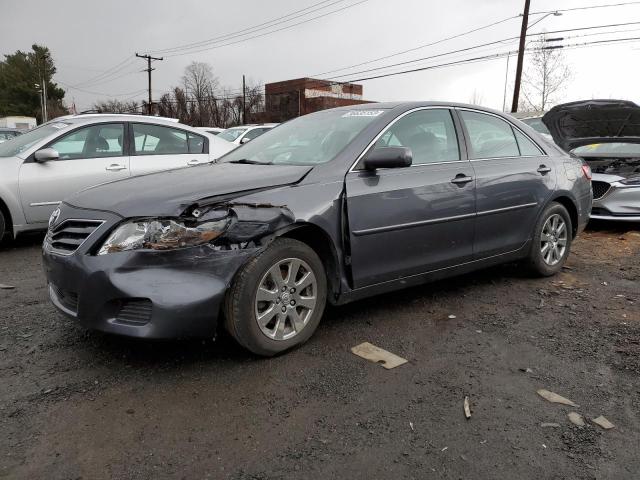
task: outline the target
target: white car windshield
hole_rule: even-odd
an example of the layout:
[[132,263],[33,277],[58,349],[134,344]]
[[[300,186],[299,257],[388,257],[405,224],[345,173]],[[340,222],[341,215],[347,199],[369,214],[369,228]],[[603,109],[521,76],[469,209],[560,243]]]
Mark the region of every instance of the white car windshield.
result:
[[219,138],[226,140],[231,142],[235,140],[247,130],[246,128],[232,128],[224,131],[219,134]]
[[68,127],[69,123],[57,122],[58,123],[45,124],[19,136],[15,137],[0,144],[0,157],[10,157],[15,156],[26,150],[45,138]]
[[318,112],[294,119],[266,132],[223,157],[222,162],[270,164],[314,165],[331,161],[368,125],[385,111],[381,109],[369,110],[356,110],[337,109]]

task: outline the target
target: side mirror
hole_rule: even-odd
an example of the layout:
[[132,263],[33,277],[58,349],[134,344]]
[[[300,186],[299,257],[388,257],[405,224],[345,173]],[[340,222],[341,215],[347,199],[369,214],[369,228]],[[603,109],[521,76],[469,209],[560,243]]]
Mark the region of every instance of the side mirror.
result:
[[363,161],[364,168],[367,170],[373,170],[381,168],[402,168],[411,166],[412,162],[412,153],[410,148],[406,147],[382,147],[380,148],[376,148],[368,153],[365,157]]
[[34,160],[39,163],[43,163],[48,161],[55,160],[59,159],[59,152],[52,148],[47,148],[36,151],[34,155]]
[[250,138],[249,138],[245,136],[245,137],[241,139],[240,144],[244,144],[250,141],[252,139]]

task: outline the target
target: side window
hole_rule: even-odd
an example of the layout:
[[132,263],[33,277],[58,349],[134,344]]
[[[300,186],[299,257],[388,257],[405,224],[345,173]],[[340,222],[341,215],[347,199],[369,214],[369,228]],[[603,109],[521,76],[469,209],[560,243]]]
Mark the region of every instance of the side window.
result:
[[124,128],[124,124],[100,124],[82,128],[62,137],[49,146],[59,152],[60,160],[113,157],[123,155],[123,148]]
[[542,154],[539,148],[528,138],[518,130],[514,128],[515,135],[519,148],[521,156],[538,156]]
[[460,155],[455,127],[449,109],[425,109],[408,114],[393,124],[379,139],[374,148],[397,146],[410,147],[413,157],[413,165],[417,165],[449,161],[455,161],[460,160]]
[[194,154],[199,154],[204,153],[204,149],[205,143],[204,137],[190,133],[188,133],[188,149],[189,153]]
[[463,120],[470,138],[470,158],[475,159],[495,158],[506,157],[519,156],[520,154],[516,140],[511,126],[506,122],[496,117],[481,113],[461,110],[460,114]]
[[200,153],[204,152],[204,138],[186,131],[158,125],[146,124],[139,124],[133,123],[132,127],[134,139],[134,147],[135,155],[160,155],[177,154]]

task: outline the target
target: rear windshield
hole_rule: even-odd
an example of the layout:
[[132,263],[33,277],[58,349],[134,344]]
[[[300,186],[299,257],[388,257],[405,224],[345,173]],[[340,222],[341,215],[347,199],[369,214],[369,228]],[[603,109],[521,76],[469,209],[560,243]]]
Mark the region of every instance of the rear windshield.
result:
[[69,126],[69,123],[57,122],[55,123],[47,124],[43,125],[23,134],[6,141],[0,144],[0,157],[8,157],[15,156],[21,153],[47,137],[57,132],[60,132]]

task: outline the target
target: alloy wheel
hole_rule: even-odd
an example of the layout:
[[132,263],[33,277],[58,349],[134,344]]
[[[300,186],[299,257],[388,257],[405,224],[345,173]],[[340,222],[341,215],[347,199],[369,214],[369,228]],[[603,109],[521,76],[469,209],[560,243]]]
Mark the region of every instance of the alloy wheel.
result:
[[299,334],[309,321],[316,307],[317,299],[317,282],[315,274],[306,262],[297,258],[288,258],[279,261],[268,269],[259,283],[255,297],[255,317],[259,327],[266,336],[275,340],[287,340]]
[[559,263],[562,259],[566,251],[568,238],[568,234],[566,222],[560,214],[552,214],[546,221],[543,226],[540,241],[540,251],[544,262],[549,266],[553,266]]

